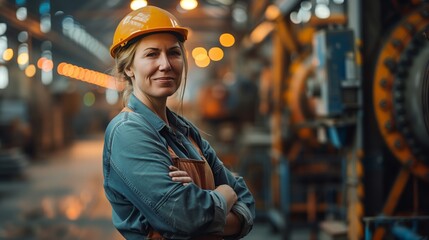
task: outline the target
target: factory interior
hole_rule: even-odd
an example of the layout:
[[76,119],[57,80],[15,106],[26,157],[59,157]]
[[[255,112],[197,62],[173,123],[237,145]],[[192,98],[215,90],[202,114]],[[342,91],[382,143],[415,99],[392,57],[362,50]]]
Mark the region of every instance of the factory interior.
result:
[[103,192],[102,159],[104,136],[107,125],[123,108],[122,94],[123,86],[112,74],[114,61],[109,52],[115,28],[126,14],[147,4],[163,8],[176,16],[181,25],[190,30],[185,44],[189,67],[184,95],[169,97],[168,107],[195,124],[227,168],[244,179],[255,200],[255,221],[252,231],[242,239],[253,240],[400,240],[429,239],[429,2],[424,0],[113,0],[0,0],[0,239],[21,240],[124,239],[112,224],[112,209]]

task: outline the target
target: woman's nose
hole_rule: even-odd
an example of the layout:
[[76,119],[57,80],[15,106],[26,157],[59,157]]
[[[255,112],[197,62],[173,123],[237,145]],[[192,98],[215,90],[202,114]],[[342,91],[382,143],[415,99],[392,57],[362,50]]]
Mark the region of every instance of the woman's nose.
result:
[[159,60],[159,69],[162,71],[167,71],[171,70],[171,66],[168,56],[165,54],[161,54]]

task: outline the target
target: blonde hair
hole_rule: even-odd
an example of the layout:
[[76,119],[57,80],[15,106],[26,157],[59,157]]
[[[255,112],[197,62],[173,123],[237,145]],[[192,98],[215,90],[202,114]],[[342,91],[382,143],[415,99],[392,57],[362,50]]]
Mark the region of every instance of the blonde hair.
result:
[[[133,86],[131,77],[126,74],[125,70],[131,67],[133,62],[138,44],[143,37],[148,35],[144,35],[132,41],[131,41],[125,46],[118,49],[116,54],[115,61],[115,65],[113,69],[113,75],[117,81],[124,81],[124,89],[122,92],[123,103],[125,107],[126,106],[133,91]],[[181,86],[183,82],[181,94],[180,96],[181,100],[181,104],[183,104],[184,92],[185,92],[186,82],[188,70],[188,61],[185,47],[183,41],[180,41],[180,38],[178,38],[178,42],[182,53],[183,63],[183,67],[181,77]]]

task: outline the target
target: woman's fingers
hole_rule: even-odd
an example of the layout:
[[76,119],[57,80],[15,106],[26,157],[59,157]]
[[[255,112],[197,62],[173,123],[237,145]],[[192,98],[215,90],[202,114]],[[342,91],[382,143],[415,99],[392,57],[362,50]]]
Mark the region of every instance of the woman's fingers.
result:
[[169,166],[170,171],[178,171],[180,170],[176,167],[172,165]]
[[170,170],[169,175],[171,177],[187,177],[185,176],[189,177],[188,173],[185,171],[180,170],[176,168],[177,169],[171,169],[170,167],[171,172]]
[[173,181],[184,183],[182,184],[186,185],[191,182],[192,182],[192,178],[190,177],[186,171],[179,170],[178,168],[173,166],[169,166],[170,171],[169,174]]

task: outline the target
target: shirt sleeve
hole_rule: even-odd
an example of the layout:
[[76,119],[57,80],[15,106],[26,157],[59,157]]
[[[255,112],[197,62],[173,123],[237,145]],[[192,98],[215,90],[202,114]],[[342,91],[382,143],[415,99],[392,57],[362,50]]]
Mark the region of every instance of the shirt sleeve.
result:
[[110,147],[109,145],[111,170],[115,172],[120,180],[110,183],[109,187],[113,188],[122,195],[143,214],[153,228],[170,238],[176,234],[188,236],[204,233],[219,233],[223,232],[226,216],[226,202],[223,196],[213,191],[204,190],[193,184],[184,185],[178,182],[172,181],[168,174],[169,172],[168,166],[172,164],[165,142],[155,131],[148,126],[132,121],[125,121],[116,125],[110,134]]
[[196,128],[191,125],[195,131],[194,136],[199,145],[202,150],[205,157],[210,165],[214,175],[215,181],[216,186],[224,184],[227,184],[233,188],[236,193],[238,197],[238,201],[233,207],[232,211],[240,216],[242,220],[242,231],[240,237],[245,236],[252,229],[255,216],[255,204],[254,199],[245,182],[243,178],[239,176],[235,176],[230,170],[226,168],[221,160],[217,156],[215,151],[206,140],[202,138],[200,134],[197,132]]

